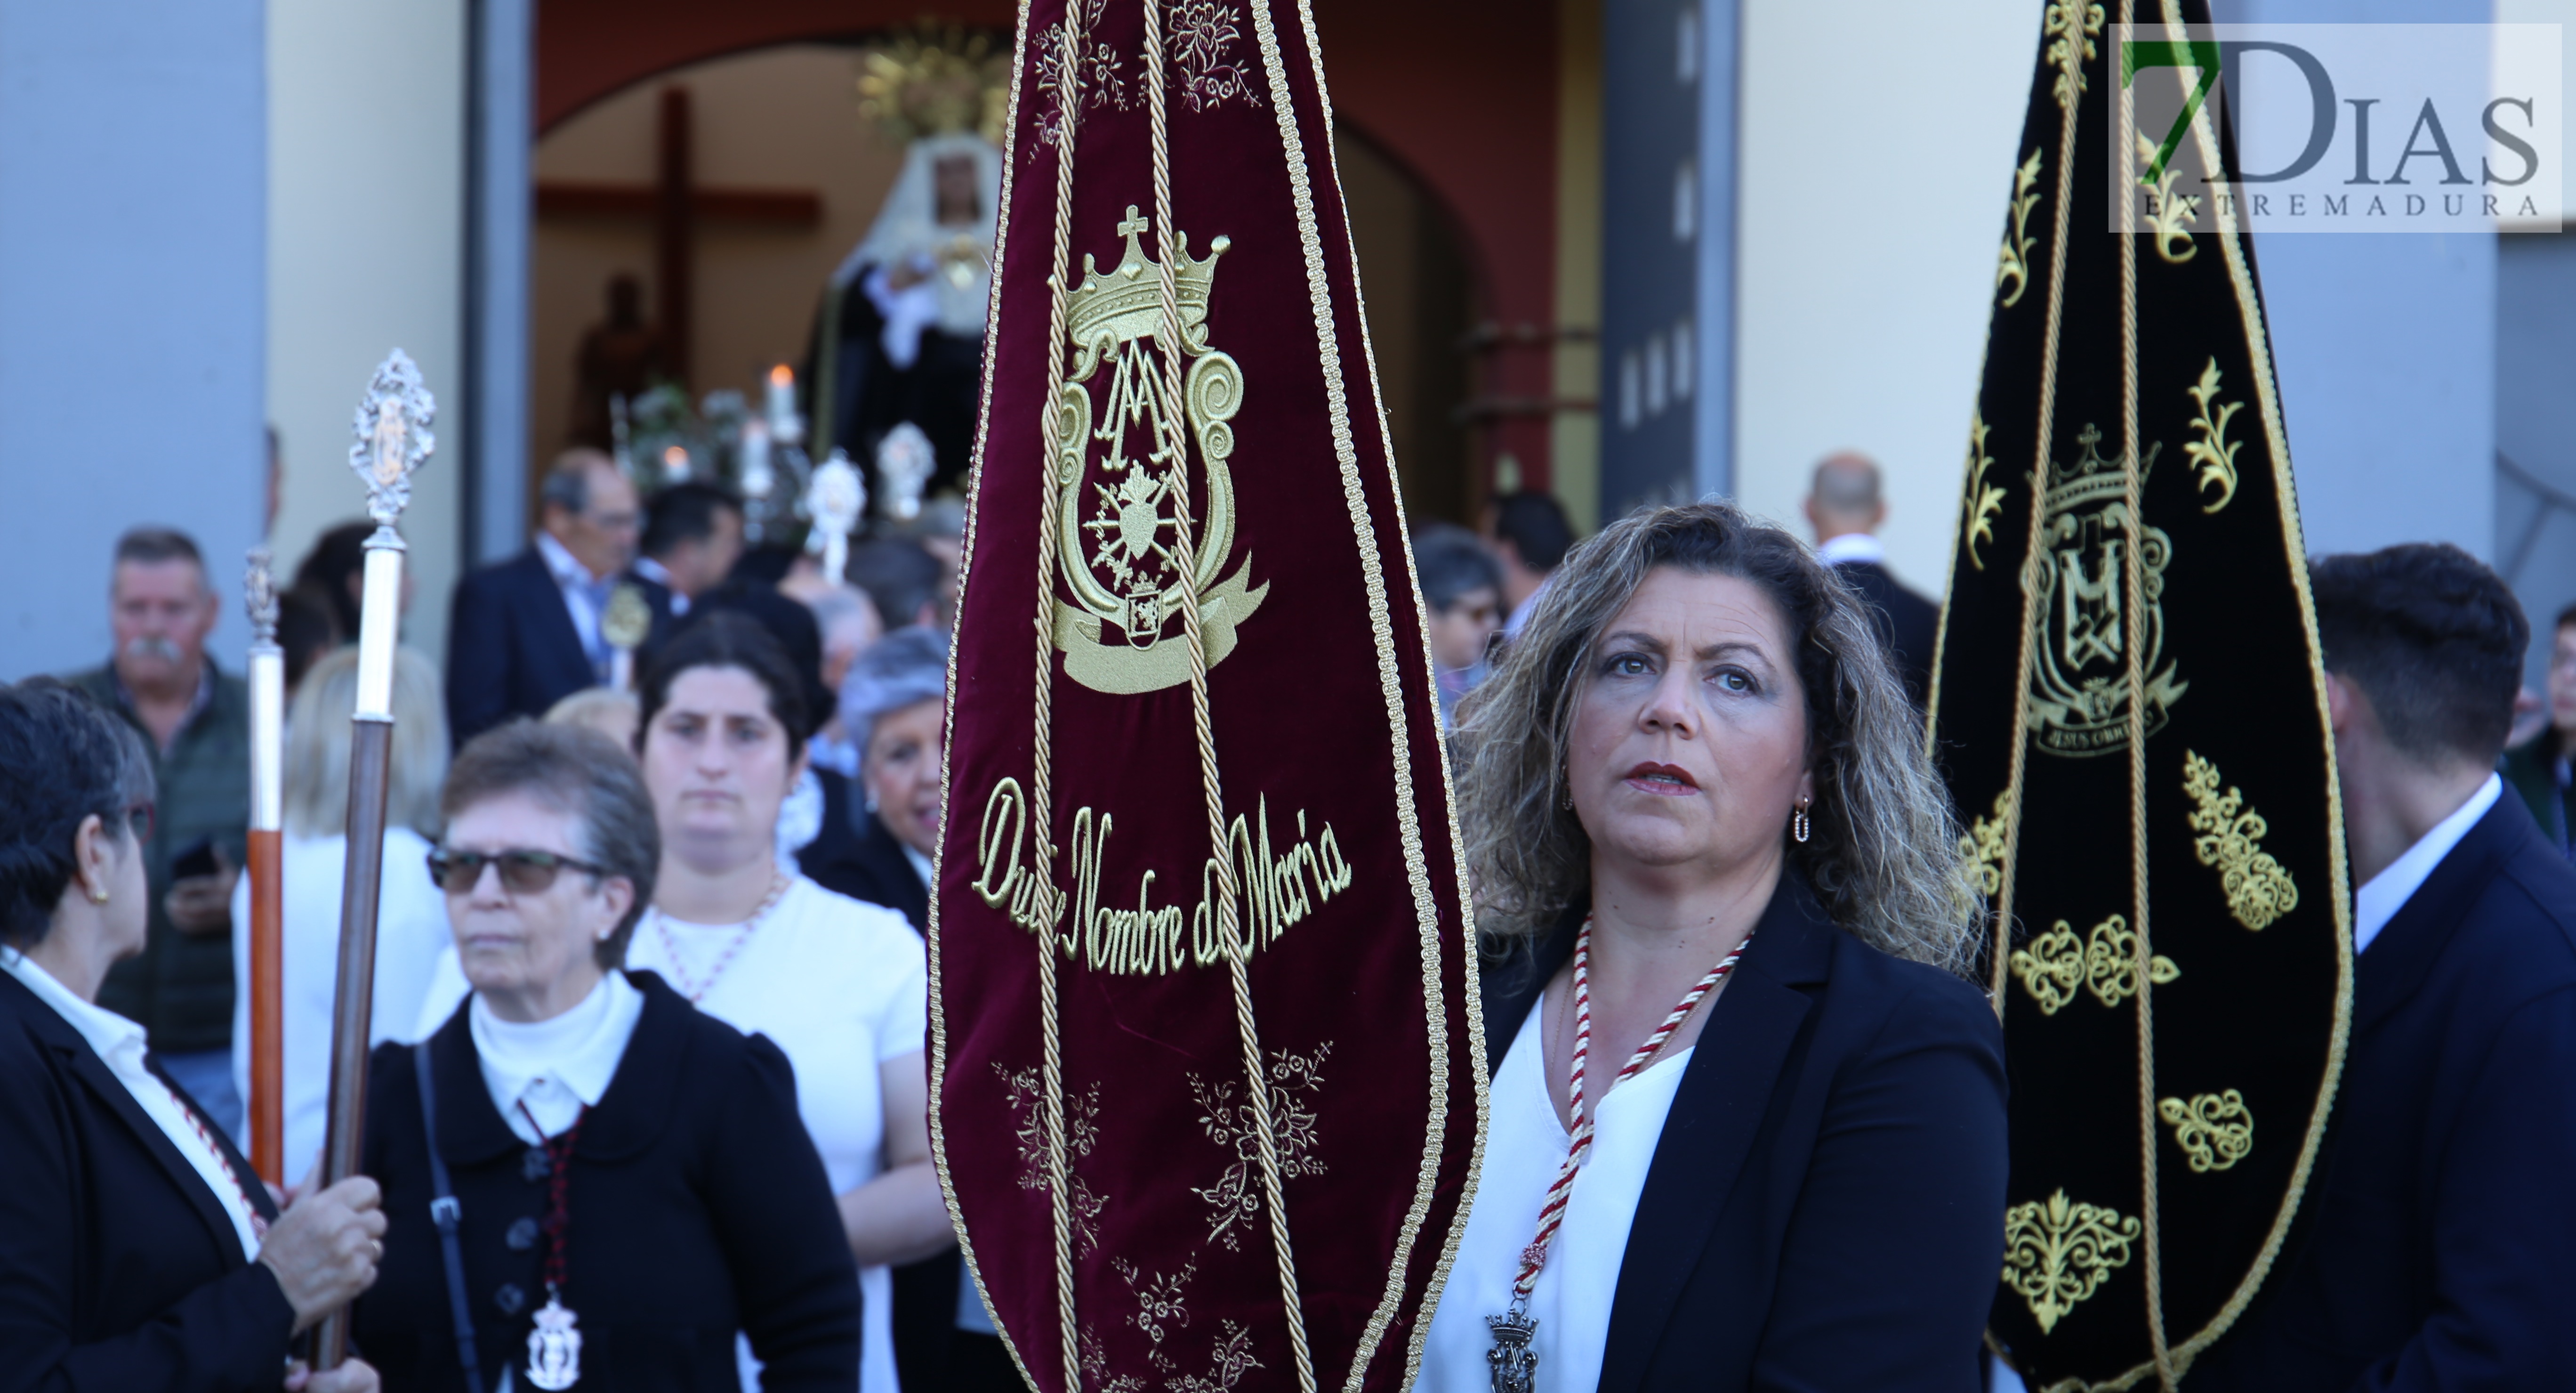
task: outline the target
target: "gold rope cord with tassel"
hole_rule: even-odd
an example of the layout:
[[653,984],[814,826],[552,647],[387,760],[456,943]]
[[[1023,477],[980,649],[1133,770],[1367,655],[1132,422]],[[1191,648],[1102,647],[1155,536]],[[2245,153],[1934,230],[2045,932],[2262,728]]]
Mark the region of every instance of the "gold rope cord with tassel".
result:
[[[1049,289],[1048,390],[1041,428],[1043,455],[1035,618],[1036,666],[1032,793],[1037,865],[1052,869],[1051,727],[1052,631],[1058,492],[1054,475],[1062,442],[1058,404],[1066,372],[1063,344],[1071,217],[1072,180],[1080,84],[1077,56],[1081,31],[1069,6],[1063,24],[1063,47],[1058,85],[1057,181]],[[1059,898],[1050,875],[1036,878],[1044,1101],[1051,1221],[1066,1393],[1080,1393],[1080,1371],[1076,1314],[1057,988]]]
[[[1223,804],[1208,701],[1205,650],[1197,586],[1185,583],[1180,589],[1192,708],[1217,886],[1217,938],[1225,948],[1281,1291],[1281,1299],[1301,1393],[1314,1393],[1316,1386],[1286,1219],[1270,1094],[1248,983],[1249,944],[1238,939],[1233,866],[1225,844]],[[1159,0],[1143,4],[1161,322],[1157,338],[1164,362],[1164,390],[1170,409],[1162,415],[1174,461],[1186,465],[1188,445],[1182,396],[1181,333],[1174,265],[1179,252],[1172,214],[1165,54]],[[1176,527],[1175,567],[1183,577],[1195,575],[1195,545],[1186,485],[1173,491]]]

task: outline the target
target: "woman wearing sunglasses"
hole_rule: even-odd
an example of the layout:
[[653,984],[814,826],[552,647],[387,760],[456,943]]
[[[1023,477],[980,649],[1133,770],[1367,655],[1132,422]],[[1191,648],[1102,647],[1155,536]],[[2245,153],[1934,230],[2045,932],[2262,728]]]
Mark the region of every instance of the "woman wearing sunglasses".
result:
[[866,1319],[861,1393],[897,1393],[890,1265],[911,1263],[954,1246],[953,1232],[930,1160],[924,1052],[927,980],[924,944],[898,913],[826,891],[777,856],[780,810],[803,772],[811,717],[797,671],[773,633],[740,613],[716,611],[694,619],[664,646],[641,682],[640,761],[660,824],[660,873],[634,943],[632,961],[660,973],[703,1012],[777,1043],[797,1068],[797,1103],[838,1199],[838,1233],[859,1265]]
[[481,734],[459,753],[440,798],[447,834],[428,866],[443,895],[469,997],[421,1046],[382,1045],[372,1060],[364,1170],[383,1185],[393,1223],[380,1285],[356,1307],[355,1338],[391,1390],[520,1389],[712,1390],[736,1386],[738,1331],[767,1367],[766,1388],[847,1392],[857,1380],[860,1331],[855,1266],[835,1233],[832,1193],[796,1110],[797,1080],[778,1047],[701,1014],[653,973],[626,970],[629,942],[654,890],[662,849],[652,802],[626,754],[594,730],[519,722]]

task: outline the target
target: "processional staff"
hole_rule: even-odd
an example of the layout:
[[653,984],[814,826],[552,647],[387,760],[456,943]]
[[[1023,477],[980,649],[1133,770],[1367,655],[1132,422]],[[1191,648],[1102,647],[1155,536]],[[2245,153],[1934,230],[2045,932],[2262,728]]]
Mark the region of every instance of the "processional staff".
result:
[[255,638],[248,652],[250,772],[247,873],[250,885],[249,993],[250,1011],[250,1135],[253,1166],[266,1181],[286,1185],[282,1152],[282,893],[281,870],[283,690],[283,651],[275,639],[279,610],[272,578],[270,552],[264,546],[249,551],[244,602]]
[[[346,866],[331,1053],[327,1127],[321,1181],[325,1187],[357,1173],[364,1132],[364,1088],[370,1037],[372,988],[393,729],[391,706],[404,543],[394,526],[408,502],[410,478],[434,450],[434,402],[410,357],[397,348],[375,372],[355,418],[351,464],[368,486],[368,514],[379,525],[365,544],[357,693],[353,716]],[[347,1352],[349,1325],[346,1309],[327,1317],[318,1328],[312,1366],[325,1370],[339,1366]]]

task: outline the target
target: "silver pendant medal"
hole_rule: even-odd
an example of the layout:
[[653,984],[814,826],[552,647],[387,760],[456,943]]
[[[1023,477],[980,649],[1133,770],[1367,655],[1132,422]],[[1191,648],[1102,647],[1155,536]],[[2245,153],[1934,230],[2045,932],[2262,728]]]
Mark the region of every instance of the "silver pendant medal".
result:
[[574,1387],[580,1378],[579,1359],[583,1338],[577,1327],[578,1316],[561,1304],[558,1295],[550,1285],[547,1303],[534,1314],[534,1327],[527,1340],[529,1384],[545,1393],[561,1393]]
[[1526,1295],[1517,1295],[1507,1313],[1485,1317],[1493,1338],[1493,1345],[1487,1355],[1492,1393],[1533,1393],[1538,1356],[1531,1346],[1538,1321],[1527,1313]]

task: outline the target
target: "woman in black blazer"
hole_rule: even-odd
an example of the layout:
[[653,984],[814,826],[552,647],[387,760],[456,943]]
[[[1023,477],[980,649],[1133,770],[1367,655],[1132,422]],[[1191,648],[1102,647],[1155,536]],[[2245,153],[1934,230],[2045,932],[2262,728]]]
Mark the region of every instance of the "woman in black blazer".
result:
[[288,1369],[289,1341],[372,1281],[385,1225],[373,1182],[358,1178],[297,1201],[282,1216],[244,1159],[146,1053],[142,1028],[93,1004],[108,967],[144,947],[148,893],[141,849],[154,795],[148,756],[130,730],[76,692],[41,682],[0,689],[0,1389],[228,1392],[288,1388],[314,1393],[365,1393],[378,1387],[374,1371],[355,1360],[321,1376]]
[[518,722],[484,733],[461,750],[441,797],[447,832],[432,862],[474,993],[426,1043],[378,1047],[372,1062],[364,1168],[382,1183],[394,1221],[382,1282],[357,1305],[353,1337],[393,1390],[498,1390],[505,1372],[517,1389],[726,1390],[740,1386],[736,1333],[762,1363],[765,1393],[849,1393],[859,1385],[859,1283],[824,1169],[796,1109],[793,1071],[776,1045],[701,1014],[652,973],[622,971],[627,942],[653,890],[661,845],[653,806],[634,762],[595,730]]
[[1788,535],[1714,503],[1634,514],[1568,555],[1526,629],[1460,711],[1461,794],[1482,924],[1495,940],[1482,987],[1493,1088],[1479,1191],[1424,1348],[1422,1387],[1434,1390],[1977,1389],[1981,1333],[1999,1271],[2006,1168],[2005,1079],[1994,1013],[1961,977],[1977,912],[1946,803],[1900,683],[1863,605]]

